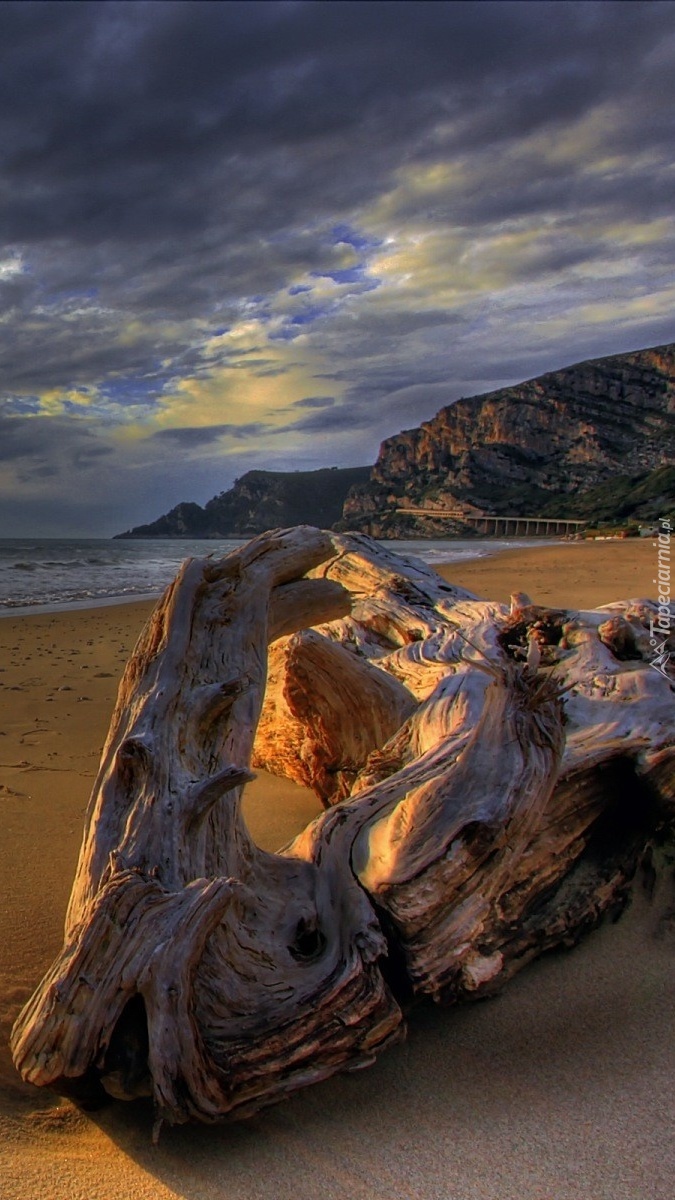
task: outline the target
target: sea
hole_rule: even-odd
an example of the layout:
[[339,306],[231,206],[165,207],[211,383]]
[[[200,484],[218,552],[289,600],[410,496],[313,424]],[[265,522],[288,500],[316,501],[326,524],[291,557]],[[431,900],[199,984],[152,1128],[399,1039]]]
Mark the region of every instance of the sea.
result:
[[[247,539],[199,540],[167,540],[57,539],[20,538],[0,540],[0,615],[89,607],[126,600],[157,597],[175,576],[182,562],[188,557],[223,556],[244,543]],[[493,554],[501,550],[533,545],[532,539],[412,540],[383,542],[388,549],[429,562],[460,562]]]

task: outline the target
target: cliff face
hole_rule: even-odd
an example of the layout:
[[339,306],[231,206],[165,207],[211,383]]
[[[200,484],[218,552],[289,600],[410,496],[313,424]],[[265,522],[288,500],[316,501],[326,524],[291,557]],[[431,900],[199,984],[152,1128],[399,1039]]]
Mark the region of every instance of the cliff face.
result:
[[631,486],[645,480],[651,471],[675,463],[675,345],[668,345],[633,353],[589,361],[475,398],[461,400],[441,410],[432,420],[384,441],[368,484],[352,490],[345,503],[342,527],[366,530],[379,536],[437,532],[429,519],[414,520],[393,512],[396,508],[436,506],[455,508],[467,506],[502,515],[571,515],[579,496],[622,475]]
[[271,528],[305,524],[329,527],[340,518],[347,493],[352,486],[364,483],[370,475],[370,467],[331,468],[308,472],[290,472],[250,471],[235,482],[232,488],[208,501],[204,507],[194,503],[182,503],[150,524],[139,526],[117,536],[125,539],[148,538],[200,538],[249,537]]
[[[416,429],[402,432],[384,441],[374,468],[365,467],[298,472],[251,471],[204,506],[184,502],[154,522],[118,535],[126,538],[163,537],[190,538],[249,537],[270,528],[303,524],[366,531],[377,537],[448,536],[448,521],[403,514],[396,509],[438,508],[516,516],[578,517],[583,520],[654,519],[675,508],[675,344],[632,353],[584,362],[529,381],[450,405]],[[459,522],[455,531],[464,534],[472,531]]]

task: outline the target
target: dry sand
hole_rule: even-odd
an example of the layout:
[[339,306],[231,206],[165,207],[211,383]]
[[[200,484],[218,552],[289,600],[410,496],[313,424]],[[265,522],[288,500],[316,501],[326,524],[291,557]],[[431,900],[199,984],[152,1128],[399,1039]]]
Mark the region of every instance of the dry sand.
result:
[[655,595],[656,553],[651,539],[628,539],[612,541],[588,541],[511,550],[492,556],[456,564],[445,564],[437,568],[443,577],[472,591],[483,598],[508,602],[511,593],[518,590],[527,593],[535,603],[566,608],[592,608],[620,599],[647,597]]
[[[151,1146],[149,1117],[144,1107],[119,1105],[85,1116],[68,1103],[23,1084],[13,1070],[6,1042],[16,1014],[58,948],[87,803],[121,668],[151,605],[138,603],[91,610],[0,619],[0,1200],[166,1200],[323,1200],[517,1200],[672,1200],[675,1173],[673,1079],[675,1075],[675,936],[659,918],[674,899],[664,884],[650,905],[638,887],[632,907],[618,924],[604,926],[573,952],[550,956],[527,969],[495,1001],[446,1012],[423,1007],[411,1015],[408,1040],[367,1071],[329,1081],[240,1126],[170,1130],[156,1149]],[[652,593],[653,551],[649,543],[624,542],[535,548],[443,569],[444,576],[482,595],[506,599],[512,590],[528,591],[535,601],[578,608]],[[260,843],[273,848],[305,824],[317,807],[313,796],[297,786],[263,776],[249,791],[247,818]]]

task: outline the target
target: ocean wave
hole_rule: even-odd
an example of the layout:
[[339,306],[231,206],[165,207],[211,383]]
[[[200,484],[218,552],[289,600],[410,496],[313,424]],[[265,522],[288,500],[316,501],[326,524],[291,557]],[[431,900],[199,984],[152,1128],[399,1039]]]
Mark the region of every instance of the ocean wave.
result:
[[[67,540],[30,544],[26,541],[6,539],[0,542],[0,613],[9,613],[22,608],[32,611],[41,607],[95,604],[159,595],[175,576],[182,562],[190,555],[201,558],[211,554],[217,557],[229,553],[241,540],[224,540],[220,543],[188,542],[167,542],[147,544],[141,541],[113,543],[103,540]],[[533,542],[504,539],[478,540],[417,539],[404,542],[384,542],[384,548],[431,563],[463,562]]]
[[69,571],[80,569],[86,565],[95,565],[104,566],[111,565],[101,561],[96,563],[78,559],[64,560],[54,560],[36,559],[34,560],[20,560],[11,564],[11,569],[30,572],[39,571],[44,571],[65,570]]
[[65,568],[70,569],[77,568],[81,568],[83,564],[83,559],[77,559],[59,560],[44,560],[40,562],[40,566],[48,569],[55,568]]
[[83,588],[75,590],[41,591],[39,595],[31,593],[0,598],[0,610],[74,603],[91,600],[95,601],[121,599],[128,597],[149,595],[149,589],[147,585],[129,586],[110,588]]

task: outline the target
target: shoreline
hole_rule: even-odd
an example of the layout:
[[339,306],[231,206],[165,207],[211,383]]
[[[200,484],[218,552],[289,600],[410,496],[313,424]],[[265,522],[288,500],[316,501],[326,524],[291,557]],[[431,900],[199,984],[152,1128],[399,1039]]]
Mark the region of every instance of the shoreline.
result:
[[156,592],[83,599],[27,605],[7,606],[0,607],[0,620],[13,617],[18,618],[81,611],[86,611],[127,605],[137,603],[156,603],[163,592]]
[[[148,600],[157,601],[174,576],[185,557],[201,557],[194,542],[183,542],[179,539],[164,539],[165,542],[175,542],[176,546],[182,545],[187,549],[184,558],[176,558],[173,573],[166,576],[165,583],[142,591],[125,590],[115,594],[94,595],[85,593],[65,599],[52,599],[46,602],[33,598],[24,603],[5,600],[0,604],[0,620],[9,616],[29,616],[35,613],[64,612],[114,606]],[[467,541],[460,539],[447,539],[448,546],[458,545],[462,547],[459,558],[447,559],[439,548],[439,561],[447,565],[453,562],[472,562],[482,558],[493,557],[506,549],[515,548],[527,542],[531,543],[533,548],[558,544],[554,539],[518,539],[484,538]],[[395,539],[381,543],[400,553],[419,557],[420,548],[425,544],[421,539],[410,539],[405,544]],[[430,559],[422,558],[427,565],[431,565]],[[242,539],[237,545],[246,544],[246,539]]]
[[[597,568],[591,568],[591,574],[597,577],[601,571],[610,581],[612,574],[612,564],[619,563],[617,579],[628,580],[626,562],[633,561],[641,566],[635,577],[651,587],[654,581],[647,577],[654,560],[650,561],[649,549],[652,545],[652,539],[604,539],[573,542],[540,538],[509,539],[519,544],[503,547],[503,539],[485,538],[473,540],[482,550],[470,556],[465,554],[455,559],[422,559],[425,565],[433,567],[448,581],[481,592],[470,580],[483,587],[493,588],[497,586],[499,592],[484,597],[508,602],[509,596],[503,581],[503,569],[512,563],[519,577],[510,590],[529,591],[519,578],[530,562],[536,563],[560,554],[562,570],[577,590],[583,581],[574,577],[583,560],[577,555],[593,553]],[[130,605],[157,603],[165,588],[147,592],[83,598],[12,606],[0,604],[0,620],[72,612],[84,612]],[[403,543],[396,542],[397,552],[417,557],[414,551],[408,551]],[[567,605],[561,600],[555,601],[559,606],[580,607],[579,599]],[[583,602],[588,606],[596,606],[599,602],[591,600]],[[419,539],[410,539],[410,545],[419,546]],[[650,593],[643,590],[640,594],[644,597]],[[536,601],[545,605],[547,599]],[[617,595],[612,599],[629,597]],[[496,549],[487,549],[494,544]]]
[[[8,1040],[13,1020],[57,952],[82,834],[83,820],[123,666],[155,601],[138,598],[55,612],[8,613],[0,625],[0,879],[0,1195],[7,1200],[133,1197],[137,1200],[306,1200],[444,1200],[449,1196],[482,1200],[582,1200],[670,1199],[675,1162],[672,1146],[673,1000],[675,993],[675,929],[659,927],[659,917],[675,900],[662,886],[651,903],[638,884],[631,909],[616,926],[608,922],[574,949],[535,961],[491,1002],[442,1010],[423,1004],[410,1015],[408,1041],[387,1051],[368,1071],[333,1078],[239,1125],[176,1128],[151,1147],[151,1117],[144,1106],[119,1104],[84,1114],[67,1101],[21,1082],[11,1063]],[[479,594],[528,590],[535,602],[576,607],[642,595],[654,572],[652,543],[619,542],[529,547],[436,567],[444,577]],[[257,843],[274,850],[307,824],[320,805],[306,789],[261,773],[246,790],[245,815]]]
[[508,603],[512,592],[521,591],[529,595],[534,603],[549,607],[576,609],[601,607],[619,600],[636,599],[654,599],[657,592],[656,579],[657,553],[650,538],[575,542],[508,550],[475,560],[453,563],[437,563],[433,566],[445,580],[468,589],[483,598]]

